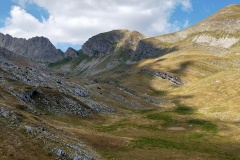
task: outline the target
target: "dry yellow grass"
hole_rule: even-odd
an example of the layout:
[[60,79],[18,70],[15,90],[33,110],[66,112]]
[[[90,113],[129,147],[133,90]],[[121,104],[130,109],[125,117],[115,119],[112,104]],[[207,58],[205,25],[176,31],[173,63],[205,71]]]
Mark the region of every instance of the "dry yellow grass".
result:
[[[240,68],[239,57],[235,54],[229,54],[225,56],[218,56],[196,50],[190,51],[177,51],[161,57],[153,59],[143,60],[128,70],[128,74],[123,77],[116,75],[110,76],[124,86],[133,89],[138,92],[144,94],[152,95],[169,101],[149,113],[156,114],[160,112],[164,114],[169,114],[165,111],[173,110],[178,105],[187,106],[194,109],[194,115],[181,115],[175,114],[171,115],[173,119],[176,123],[171,126],[176,127],[180,126],[187,129],[184,131],[168,131],[162,126],[163,120],[158,121],[149,119],[145,119],[148,113],[141,114],[128,110],[124,117],[121,115],[117,115],[113,118],[107,117],[110,121],[99,124],[103,129],[96,132],[105,133],[104,129],[114,136],[133,138],[135,140],[141,137],[152,137],[166,139],[171,139],[176,142],[183,142],[187,136],[189,142],[177,148],[173,143],[157,146],[143,147],[149,142],[145,141],[142,149],[126,146],[127,150],[116,150],[109,152],[105,152],[104,157],[110,158],[129,159],[147,159],[145,158],[159,159],[157,155],[161,154],[163,159],[171,158],[184,159],[188,158],[203,159],[224,159],[239,158],[236,148],[240,142],[239,118],[240,90],[238,86],[240,85]],[[152,77],[144,73],[139,72],[140,68],[145,68],[170,72],[180,77],[183,81],[184,85],[177,87],[173,86],[169,81],[156,77]],[[187,122],[190,119],[203,119],[217,125],[218,129],[215,135],[205,134],[199,126],[191,128]],[[193,151],[186,146],[191,145],[200,147]],[[203,135],[204,138],[195,139],[192,137]],[[110,87],[102,85],[103,89]],[[173,145],[169,149],[168,145]],[[107,101],[108,97],[104,99]],[[166,141],[160,141],[161,143]]]
[[[158,58],[153,59],[143,60],[133,66],[125,68],[120,74],[113,70],[93,78],[99,78],[100,82],[96,84],[92,84],[86,79],[79,80],[74,78],[68,79],[77,82],[86,82],[86,86],[90,91],[92,98],[99,102],[102,102],[110,106],[117,108],[119,112],[114,115],[105,115],[107,114],[93,115],[88,118],[83,118],[75,116],[67,116],[47,115],[35,116],[27,112],[14,107],[22,102],[3,90],[1,94],[5,95],[7,99],[0,98],[0,105],[7,105],[11,106],[25,117],[24,122],[29,123],[33,123],[40,122],[52,129],[60,129],[65,132],[54,131],[64,137],[64,133],[70,133],[75,138],[84,142],[96,150],[100,159],[212,159],[239,159],[240,133],[239,125],[240,119],[239,113],[240,95],[240,62],[240,58],[235,52],[224,56],[217,56],[197,50],[190,50],[188,51],[177,51]],[[10,156],[10,152],[17,152],[13,155],[13,159],[19,157],[24,159],[33,158],[51,159],[52,155],[48,155],[47,151],[36,145],[38,141],[36,141],[21,133],[10,128],[6,128],[5,132],[0,134],[0,139],[7,139],[0,144],[1,148],[7,148],[3,156],[6,160]],[[140,72],[140,68],[145,68],[164,71],[172,73],[180,77],[185,84],[181,86],[175,86],[168,81],[160,78],[151,76],[146,73]],[[139,94],[140,98],[127,93],[108,84],[102,82],[106,80],[111,80],[135,91]],[[113,99],[117,96],[134,101],[144,106],[144,110],[139,110],[135,108],[131,108],[120,99]],[[141,97],[146,95],[165,100],[164,104],[157,105],[144,101]],[[14,81],[12,84],[16,90],[24,90],[28,86]],[[9,141],[13,139],[19,140],[25,143],[20,147]],[[25,147],[24,153],[32,152],[32,154],[24,154],[20,155],[22,146]],[[170,130],[171,127],[180,128],[184,128],[181,130]],[[42,155],[37,152],[41,151]]]

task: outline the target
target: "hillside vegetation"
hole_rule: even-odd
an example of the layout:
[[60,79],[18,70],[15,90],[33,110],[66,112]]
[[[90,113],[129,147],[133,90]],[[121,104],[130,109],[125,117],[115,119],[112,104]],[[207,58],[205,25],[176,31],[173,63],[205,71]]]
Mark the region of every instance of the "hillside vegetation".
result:
[[99,34],[89,39],[80,51],[69,49],[68,55],[58,61],[40,63],[34,62],[22,56],[0,47],[0,127],[0,159],[72,159],[76,160],[85,159],[175,159],[240,159],[240,117],[239,113],[240,95],[240,61],[239,26],[240,5],[230,5],[205,20],[191,27],[179,32],[153,37],[147,37],[136,31],[116,30]]

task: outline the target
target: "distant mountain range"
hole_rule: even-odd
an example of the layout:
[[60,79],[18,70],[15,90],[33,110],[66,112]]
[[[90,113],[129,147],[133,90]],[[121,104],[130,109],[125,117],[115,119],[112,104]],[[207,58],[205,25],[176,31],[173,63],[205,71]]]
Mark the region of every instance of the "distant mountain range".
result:
[[[231,5],[224,8],[215,14],[193,26],[181,31],[165,35],[162,35],[154,37],[147,37],[136,31],[120,30],[116,30],[99,34],[90,38],[87,42],[84,43],[80,52],[90,57],[93,56],[106,55],[113,54],[121,50],[122,53],[127,53],[132,61],[156,57],[178,50],[193,48],[203,49],[214,54],[226,54],[236,46],[239,42],[239,27],[240,23],[239,16],[239,5]],[[61,50],[56,49],[48,39],[43,37],[36,37],[28,39],[28,40],[20,38],[14,38],[10,35],[0,34],[0,47],[7,49],[10,51],[36,61],[53,63],[62,60],[67,57],[77,58],[77,51],[71,48],[64,54]]]

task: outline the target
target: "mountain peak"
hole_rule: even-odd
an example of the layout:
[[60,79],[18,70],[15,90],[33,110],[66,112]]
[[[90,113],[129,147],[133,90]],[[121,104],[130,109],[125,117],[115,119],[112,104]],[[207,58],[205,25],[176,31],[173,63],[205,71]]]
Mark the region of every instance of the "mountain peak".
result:
[[51,43],[49,39],[44,37],[34,37],[27,40],[22,38],[15,38],[8,34],[4,35],[5,34],[0,33],[0,47],[8,49],[8,50],[25,57],[31,59],[35,61],[46,62],[55,62],[63,58],[64,56],[63,52],[55,48],[55,46]]
[[224,54],[228,53],[229,49],[235,45],[239,44],[240,34],[240,27],[239,29],[240,23],[240,5],[233,4],[225,7],[206,19],[184,30],[177,32],[144,39],[140,41],[138,46],[134,55],[134,59],[152,58],[160,56],[186,47],[189,48],[200,48],[204,50],[213,54]]
[[69,47],[65,53],[65,57],[76,58],[77,57],[77,53],[76,50],[71,47]]
[[116,51],[116,49],[122,48],[129,51],[130,52],[134,51],[138,43],[141,39],[145,38],[145,36],[140,33],[136,31],[131,31],[124,29],[122,30],[114,30],[96,35],[90,38],[89,39],[88,41],[83,44],[82,49],[83,53],[88,55],[90,56],[102,54],[107,54],[112,53]]

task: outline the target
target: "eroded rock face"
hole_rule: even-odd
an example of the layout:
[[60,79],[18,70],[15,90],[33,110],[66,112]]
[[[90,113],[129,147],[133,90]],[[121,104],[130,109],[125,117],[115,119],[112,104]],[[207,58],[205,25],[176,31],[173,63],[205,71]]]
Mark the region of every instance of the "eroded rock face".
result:
[[218,39],[214,37],[207,35],[200,35],[195,37],[194,37],[192,41],[198,43],[207,43],[211,45],[212,46],[218,46],[226,48],[228,48],[235,44],[240,40],[234,37],[222,37]]
[[79,115],[83,117],[87,116],[93,112],[93,110],[85,104],[77,99],[69,95],[64,94],[60,92],[49,89],[43,89],[41,90],[37,88],[34,88],[32,89],[26,93],[24,97],[27,97],[27,102],[30,102],[34,104],[38,107],[53,113],[61,115],[62,114],[66,114]]
[[153,58],[165,55],[166,54],[171,52],[179,50],[178,49],[178,47],[169,47],[161,46],[161,44],[157,43],[153,43],[147,40],[142,40],[138,43],[137,48],[132,58],[134,59],[132,60],[139,60],[149,58]]
[[16,54],[4,48],[0,47],[0,55],[6,57],[6,58],[9,57],[13,56]]
[[45,62],[55,62],[62,59],[64,56],[63,52],[62,51],[55,48],[55,47],[47,38],[43,37],[37,37],[31,38],[27,40],[22,38],[14,38],[11,36],[7,34],[7,35],[0,33],[0,47],[4,48],[10,51],[36,61]]
[[73,48],[69,47],[65,53],[65,57],[76,58],[77,57],[77,53]]
[[90,38],[88,41],[83,44],[82,49],[83,53],[89,56],[98,55],[103,55],[112,53],[116,51],[117,51],[117,49],[121,48],[129,52],[131,52],[136,49],[136,47],[139,41],[145,37],[140,33],[135,31],[121,30],[115,30],[108,32],[99,34]]
[[144,72],[150,74],[150,75],[159,77],[163,79],[165,79],[176,85],[181,85],[183,84],[181,80],[178,76],[172,74],[164,71],[153,70],[145,69],[141,69],[141,72]]

